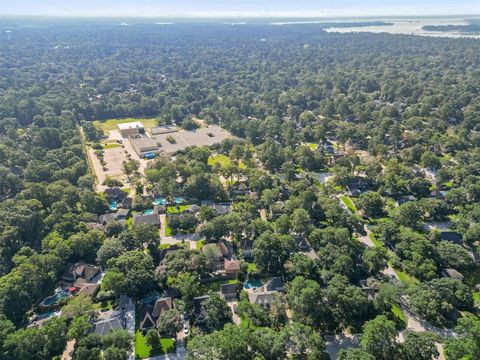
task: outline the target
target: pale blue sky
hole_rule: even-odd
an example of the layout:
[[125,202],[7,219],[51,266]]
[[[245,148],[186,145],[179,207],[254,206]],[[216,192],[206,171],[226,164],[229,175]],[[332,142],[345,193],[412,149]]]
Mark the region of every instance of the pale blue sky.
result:
[[315,16],[365,16],[388,15],[427,15],[480,14],[480,0],[332,0],[328,1],[322,0],[0,0],[0,15],[55,15],[78,16],[146,16],[158,17],[165,16]]

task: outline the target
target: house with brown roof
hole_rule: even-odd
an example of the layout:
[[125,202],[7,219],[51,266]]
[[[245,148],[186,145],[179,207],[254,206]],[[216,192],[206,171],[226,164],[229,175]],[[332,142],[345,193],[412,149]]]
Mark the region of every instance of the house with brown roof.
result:
[[171,297],[167,297],[163,298],[157,299],[153,307],[147,310],[143,319],[140,324],[140,328],[143,332],[151,328],[157,327],[161,318],[165,313],[173,308],[173,302]]
[[224,268],[227,275],[233,275],[237,274],[240,270],[240,261],[238,260],[233,260],[225,259],[224,262]]
[[66,281],[73,282],[77,281],[77,279],[81,278],[88,282],[92,280],[100,271],[98,267],[94,265],[83,263],[85,262],[79,262],[77,263],[68,265],[68,270],[62,275],[62,279]]

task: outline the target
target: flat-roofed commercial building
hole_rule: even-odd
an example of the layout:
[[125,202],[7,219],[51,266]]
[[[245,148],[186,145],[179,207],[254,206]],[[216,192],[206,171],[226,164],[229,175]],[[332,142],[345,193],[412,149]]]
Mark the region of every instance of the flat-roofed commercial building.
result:
[[126,138],[133,135],[136,135],[144,133],[144,127],[142,123],[137,121],[138,122],[132,122],[119,124],[117,125],[121,135]]
[[159,150],[160,146],[157,140],[153,138],[147,137],[131,137],[130,142],[132,146],[135,151],[140,157],[144,157],[145,153],[152,152],[156,152]]

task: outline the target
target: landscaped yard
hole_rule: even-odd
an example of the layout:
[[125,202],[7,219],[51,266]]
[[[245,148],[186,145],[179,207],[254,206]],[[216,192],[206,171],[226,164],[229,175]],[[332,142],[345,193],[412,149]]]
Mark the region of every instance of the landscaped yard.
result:
[[394,269],[396,274],[398,277],[400,281],[406,285],[415,285],[419,283],[419,280],[403,271],[396,269]]
[[[222,167],[225,167],[231,165],[232,163],[231,159],[227,156],[222,154],[214,154],[216,155],[211,155],[208,160],[208,165],[212,166],[212,167],[218,164]],[[239,165],[240,169],[246,168],[246,165],[241,161],[240,160]]]
[[221,167],[225,167],[231,164],[231,162],[230,158],[225,155],[221,154],[217,154],[215,155],[211,155],[208,160],[208,165],[213,166],[214,166],[218,163]]
[[118,124],[133,122],[139,121],[143,124],[146,129],[151,128],[157,126],[157,120],[155,119],[128,118],[127,118],[123,119],[118,119],[98,120],[93,122],[93,124],[96,128],[100,128],[105,131],[107,131],[116,130]]
[[358,212],[357,211],[357,209],[355,205],[352,200],[351,200],[349,196],[342,196],[341,198],[345,205],[354,213]]
[[168,206],[166,211],[170,214],[179,214],[184,212],[188,207],[188,205],[181,205],[177,206]]
[[170,353],[175,352],[176,348],[175,344],[175,340],[171,338],[164,338],[160,339],[159,345],[157,349],[153,349],[149,344],[148,346],[146,339],[138,329],[135,334],[135,359],[142,359],[162,354]]
[[196,243],[196,249],[199,250],[205,245],[205,240],[198,240]]
[[407,319],[405,315],[399,306],[395,304],[394,306],[393,304],[391,310],[394,315],[406,325],[407,325]]

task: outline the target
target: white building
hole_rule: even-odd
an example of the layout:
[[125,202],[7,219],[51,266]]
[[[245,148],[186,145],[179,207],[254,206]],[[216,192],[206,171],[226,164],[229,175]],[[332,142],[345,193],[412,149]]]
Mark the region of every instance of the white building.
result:
[[132,135],[136,135],[142,133],[145,131],[144,127],[142,123],[137,121],[138,122],[132,122],[119,124],[117,125],[121,135],[126,138]]

